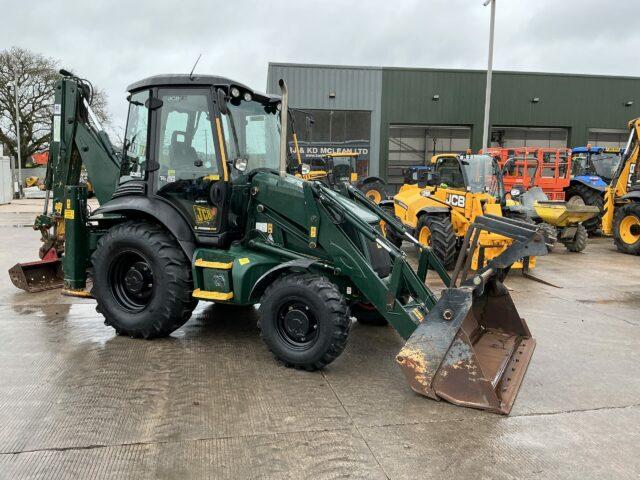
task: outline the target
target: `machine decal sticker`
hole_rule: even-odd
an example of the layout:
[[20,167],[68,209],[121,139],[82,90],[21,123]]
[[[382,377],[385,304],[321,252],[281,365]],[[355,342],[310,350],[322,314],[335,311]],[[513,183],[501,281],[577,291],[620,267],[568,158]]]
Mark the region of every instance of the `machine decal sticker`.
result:
[[450,205],[456,207],[464,208],[465,206],[465,196],[463,195],[452,194],[448,194],[446,198],[445,202]]
[[204,206],[198,205],[193,205],[194,216],[195,218],[195,222],[200,225],[214,222],[216,217],[217,211],[215,207]]

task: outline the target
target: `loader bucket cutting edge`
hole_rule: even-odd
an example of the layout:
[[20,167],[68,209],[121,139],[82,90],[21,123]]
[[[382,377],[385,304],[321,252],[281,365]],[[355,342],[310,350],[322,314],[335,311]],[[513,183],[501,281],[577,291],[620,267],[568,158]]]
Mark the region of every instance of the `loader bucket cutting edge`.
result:
[[434,399],[443,399],[457,405],[481,409],[496,413],[509,414],[515,400],[535,347],[535,343],[523,319],[519,317],[507,289],[496,279],[492,279],[481,295],[474,295],[472,287],[462,287],[445,290],[441,298],[417,328],[398,354],[397,359],[412,389],[421,394]]
[[16,287],[26,291],[32,293],[63,287],[63,281],[62,264],[59,258],[24,263],[19,263],[10,268],[8,272],[12,282]]

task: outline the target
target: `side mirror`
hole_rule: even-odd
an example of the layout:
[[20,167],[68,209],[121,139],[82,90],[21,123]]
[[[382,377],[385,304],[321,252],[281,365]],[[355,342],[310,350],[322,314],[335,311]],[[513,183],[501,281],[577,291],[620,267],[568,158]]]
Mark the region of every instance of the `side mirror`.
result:
[[223,89],[218,88],[216,92],[217,96],[217,102],[219,110],[222,114],[228,114],[227,98],[226,94]]
[[439,173],[431,171],[422,170],[418,173],[418,177],[417,182],[419,187],[423,188],[426,186],[438,186],[441,182],[441,178]]
[[246,171],[248,164],[248,162],[246,158],[239,157],[234,160],[234,161],[233,165],[235,169],[241,172],[242,172]]

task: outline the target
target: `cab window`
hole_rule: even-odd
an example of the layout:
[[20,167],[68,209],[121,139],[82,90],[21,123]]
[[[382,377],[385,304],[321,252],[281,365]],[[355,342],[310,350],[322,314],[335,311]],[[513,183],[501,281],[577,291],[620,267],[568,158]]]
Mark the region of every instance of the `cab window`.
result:
[[437,160],[436,171],[440,176],[440,182],[447,185],[450,188],[460,189],[465,190],[465,184],[458,160],[457,158],[452,158],[442,158]]
[[145,177],[147,157],[147,145],[149,112],[146,103],[150,95],[150,91],[144,90],[133,94],[128,102],[130,102],[124,141],[123,160],[121,166],[120,184],[133,179],[142,179]]
[[158,162],[160,167],[158,171],[158,189],[162,189],[172,183],[190,183],[195,180],[204,177],[218,174],[219,170],[216,154],[212,125],[213,116],[209,107],[209,99],[208,90],[202,89],[172,89],[170,90],[161,90],[159,96],[163,103],[160,110]]

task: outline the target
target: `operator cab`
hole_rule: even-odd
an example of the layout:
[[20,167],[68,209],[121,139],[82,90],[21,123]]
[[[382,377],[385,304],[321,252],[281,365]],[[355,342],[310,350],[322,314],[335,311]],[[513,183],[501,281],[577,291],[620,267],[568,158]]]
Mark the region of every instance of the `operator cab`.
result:
[[572,177],[587,176],[593,176],[600,177],[606,184],[610,183],[621,161],[624,149],[616,148],[592,147],[588,145],[587,147],[578,147],[573,149],[571,175]]
[[[251,172],[260,169],[278,170],[280,147],[280,97],[257,93],[243,84],[221,77],[212,76],[160,75],[141,80],[129,86],[129,111],[125,136],[120,179],[114,197],[135,194],[147,197],[151,202],[169,203],[192,228],[197,242],[220,247],[241,236],[243,210],[236,211],[231,207],[233,195],[247,195]],[[233,185],[247,187],[234,189]]]
[[440,184],[452,189],[457,189],[473,193],[489,193],[497,198],[503,197],[503,188],[498,163],[494,158],[488,155],[468,155],[458,155],[457,157],[445,156],[436,159],[434,167],[434,171],[438,175]]
[[327,177],[330,185],[335,186],[342,183],[349,183],[357,181],[357,165],[358,153],[350,152],[341,152],[326,154],[321,157],[324,162],[327,173]]

